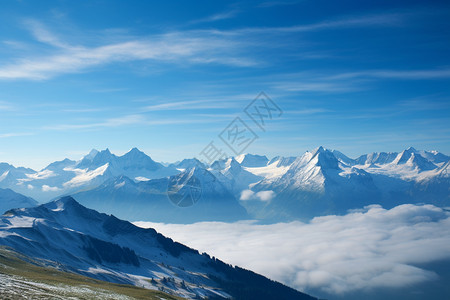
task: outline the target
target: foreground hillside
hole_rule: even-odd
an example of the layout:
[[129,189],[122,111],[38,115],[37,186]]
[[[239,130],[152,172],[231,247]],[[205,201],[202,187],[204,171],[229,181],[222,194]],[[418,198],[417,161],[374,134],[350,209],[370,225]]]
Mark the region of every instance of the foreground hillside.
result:
[[72,273],[61,271],[52,267],[46,266],[45,261],[41,261],[29,258],[16,252],[10,248],[4,247],[0,247],[0,294],[3,299],[47,299],[51,298],[56,299],[100,299],[153,299],[158,300],[162,299],[171,300],[180,299],[180,298],[158,291],[150,290],[129,285],[121,285],[98,280]]
[[7,246],[24,255],[52,267],[109,282],[143,287],[149,290],[161,290],[174,296],[191,299],[205,298],[216,299],[316,299],[250,271],[229,265],[215,258],[187,247],[161,235],[153,229],[144,229],[110,215],[102,214],[84,207],[69,196],[49,203],[32,208],[13,209],[4,214],[0,220],[0,245]]

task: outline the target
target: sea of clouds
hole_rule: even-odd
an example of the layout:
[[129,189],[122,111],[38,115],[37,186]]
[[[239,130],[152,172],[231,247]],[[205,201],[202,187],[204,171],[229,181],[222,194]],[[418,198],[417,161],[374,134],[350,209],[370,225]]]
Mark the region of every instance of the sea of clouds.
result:
[[430,263],[450,260],[450,212],[431,205],[418,205],[406,204],[387,210],[378,205],[372,205],[360,210],[354,210],[343,216],[331,216],[317,217],[307,223],[295,222],[263,225],[250,221],[232,223],[212,222],[204,222],[186,225],[137,222],[135,224],[142,227],[152,227],[163,234],[189,246],[217,257],[226,262],[250,269],[303,291],[319,291],[327,295],[344,295],[370,289],[400,288],[437,280],[438,274],[425,266]]

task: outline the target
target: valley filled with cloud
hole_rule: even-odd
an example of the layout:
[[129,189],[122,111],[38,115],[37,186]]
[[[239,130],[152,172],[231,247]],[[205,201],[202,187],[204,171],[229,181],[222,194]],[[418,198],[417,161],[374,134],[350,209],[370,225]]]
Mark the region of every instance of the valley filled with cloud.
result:
[[406,204],[387,210],[378,205],[369,206],[363,209],[352,211],[345,215],[339,216],[334,215],[315,218],[308,223],[296,222],[261,225],[254,221],[229,223],[215,222],[201,222],[187,225],[144,222],[135,222],[138,226],[155,228],[159,232],[200,251],[204,251],[234,265],[238,265],[250,269],[300,290],[324,296],[331,295],[348,299],[354,293],[372,295],[390,289],[394,292],[404,293],[404,289],[414,294],[414,286],[439,280],[442,275],[434,269],[426,266],[438,262],[450,262],[450,213],[444,209],[429,205],[418,205]]

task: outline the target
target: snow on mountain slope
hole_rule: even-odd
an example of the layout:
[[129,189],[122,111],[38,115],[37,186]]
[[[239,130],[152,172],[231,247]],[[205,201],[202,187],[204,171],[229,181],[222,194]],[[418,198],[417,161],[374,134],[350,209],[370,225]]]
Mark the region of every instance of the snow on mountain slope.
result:
[[387,164],[393,162],[394,160],[398,155],[398,153],[394,152],[387,152],[389,153],[383,152],[379,152],[381,153],[373,152],[375,153],[365,154],[361,156],[356,159],[356,164],[359,165],[381,164]]
[[154,161],[144,153],[134,148],[122,156],[117,156],[111,153],[108,149],[101,151],[93,150],[78,162],[67,159],[55,162],[38,172],[27,169],[16,169],[11,167],[3,166],[0,170],[6,169],[0,176],[0,186],[9,187],[19,192],[37,199],[41,201],[46,201],[61,195],[72,193],[82,190],[91,189],[98,186],[107,180],[119,176],[124,175],[137,181],[144,179],[146,180],[170,176],[180,172],[174,167],[166,167]]
[[284,167],[289,166],[294,162],[297,157],[289,156],[291,157],[275,156],[267,163],[267,165],[271,165],[276,162],[277,162],[277,167]]
[[6,211],[14,208],[25,207],[32,207],[37,205],[39,203],[33,199],[17,193],[13,191],[10,189],[1,189],[0,187],[0,213],[2,213]]
[[64,168],[64,171],[71,172],[73,172],[77,175],[71,179],[63,184],[63,187],[70,188],[74,188],[85,185],[91,183],[94,179],[98,179],[99,176],[103,176],[107,170],[109,166],[109,163],[106,163],[106,164],[97,168],[93,170],[89,171],[89,169],[71,168]]
[[435,164],[424,157],[415,148],[409,148],[399,153],[374,153],[362,156],[356,159],[352,159],[337,151],[331,152],[320,147],[299,157],[282,176],[274,180],[265,179],[251,187],[251,192],[255,193],[272,191],[274,196],[269,202],[263,203],[256,201],[249,201],[241,202],[252,214],[264,219],[273,218],[281,220],[299,217],[308,218],[312,216],[334,213],[342,213],[349,209],[377,203],[389,207],[405,203],[429,203],[441,206],[450,206],[450,181],[446,175],[448,163]]
[[450,156],[445,155],[439,152],[434,150],[432,151],[423,151],[425,150],[418,151],[416,150],[421,156],[432,162],[436,164],[444,164],[449,161],[450,161]]
[[341,152],[337,150],[333,150],[332,152],[335,157],[343,164],[348,166],[352,166],[357,164],[355,159],[352,159],[347,156]]
[[191,158],[193,159],[183,159],[182,161],[171,164],[168,165],[171,167],[173,167],[179,170],[183,171],[187,169],[197,167],[206,168],[206,166],[196,158]]
[[334,176],[339,169],[339,163],[335,156],[328,150],[326,150],[322,147],[320,147],[311,152],[307,152],[302,156],[295,160],[288,170],[275,184],[283,186],[285,188],[301,188],[305,190],[318,191],[322,191],[326,180],[324,172],[325,171],[333,172]]
[[45,260],[47,265],[105,281],[130,284],[150,289],[162,289],[168,293],[190,299],[207,297],[217,299],[229,298],[240,299],[316,299],[267,279],[264,277],[237,267],[233,267],[205,254],[200,255],[197,251],[175,242],[151,229],[144,229],[110,215],[102,214],[84,207],[70,197],[65,197],[58,200],[33,208],[14,209],[7,212],[0,218],[0,245],[11,247],[16,251],[31,258]]
[[28,168],[19,167],[17,168],[9,164],[5,163],[0,163],[0,188],[11,188],[15,186],[17,184],[19,179],[28,178],[26,174],[33,174],[37,172],[33,170]]
[[[236,199],[241,199],[240,203],[252,216],[259,210],[280,209],[295,212],[306,202],[312,210],[315,204],[321,209],[314,209],[315,213],[322,211],[334,213],[348,207],[359,207],[366,203],[379,203],[389,207],[395,204],[421,201],[438,205],[449,202],[447,177],[438,175],[443,173],[449,157],[436,151],[420,151],[411,147],[399,153],[393,152],[383,152],[366,154],[354,159],[336,150],[332,151],[320,147],[299,157],[275,157],[269,161],[265,156],[247,154],[214,162],[207,170],[211,175],[206,176],[204,186],[212,185],[211,194],[205,197],[211,205],[217,205],[223,208],[224,199],[230,199],[231,212],[237,212],[235,205]],[[166,166],[156,162],[138,149],[134,148],[122,156],[116,156],[107,149],[102,151],[93,150],[78,162],[67,159],[53,163],[39,171],[23,168],[16,168],[8,164],[0,164],[0,187],[8,188],[42,202],[62,195],[79,194],[84,204],[100,209],[120,214],[124,217],[133,217],[133,211],[143,218],[150,217],[167,217],[171,220],[186,220],[182,212],[173,213],[173,208],[167,198],[167,187],[171,180],[181,180],[186,177],[191,169],[202,170],[206,168],[195,159],[188,159]],[[119,187],[122,183],[114,181],[123,176],[128,178],[134,183],[138,183],[127,190],[128,195]],[[189,213],[191,221],[203,220],[206,213]],[[129,207],[122,204],[131,198]],[[165,212],[158,215],[155,210],[162,210]],[[214,192],[218,196],[214,202]],[[117,209],[112,210],[113,202]],[[273,206],[276,201],[279,208]],[[303,208],[302,213],[308,210]]]
[[285,174],[289,168],[293,161],[290,163],[286,163],[291,160],[286,161],[281,158],[281,159],[276,160],[266,166],[254,168],[246,167],[243,169],[255,175],[263,178],[266,180],[275,180],[279,178]]
[[[82,204],[88,207],[116,215],[129,220],[152,220],[160,222],[185,223],[204,221],[233,221],[251,218],[239,203],[229,189],[225,186],[210,172],[203,168],[195,167],[168,178],[156,179],[137,183],[125,176],[112,178],[105,182],[97,188],[73,194]],[[179,203],[182,197],[191,195],[191,188],[192,180],[196,182],[199,194],[193,199],[197,201],[194,205]],[[172,194],[168,195],[169,187]]]
[[214,174],[219,181],[220,181],[233,192],[235,196],[239,196],[242,190],[248,189],[250,185],[260,181],[263,177],[248,171],[238,161],[233,158],[229,158],[225,164],[223,170],[211,170],[212,174]]
[[87,169],[88,172],[99,168],[108,163],[108,168],[112,176],[117,176],[124,175],[130,178],[143,177],[150,179],[166,177],[178,173],[176,169],[172,167],[165,167],[161,164],[154,161],[144,153],[136,148],[134,148],[122,156],[117,156],[111,153],[108,149],[98,152],[94,156],[92,151],[87,158],[83,158],[75,167],[79,169]]

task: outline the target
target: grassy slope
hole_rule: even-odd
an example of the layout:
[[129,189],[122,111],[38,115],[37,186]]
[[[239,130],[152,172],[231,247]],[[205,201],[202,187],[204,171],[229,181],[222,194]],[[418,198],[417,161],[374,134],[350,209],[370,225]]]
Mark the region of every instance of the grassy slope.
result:
[[1,299],[22,299],[31,296],[35,299],[44,299],[49,298],[62,299],[72,297],[79,299],[97,299],[101,298],[114,299],[161,299],[174,300],[181,299],[162,292],[145,289],[129,285],[116,284],[98,280],[76,274],[59,271],[53,268],[40,266],[35,262],[26,257],[19,254],[8,248],[0,247],[0,274],[3,287],[0,290]]

